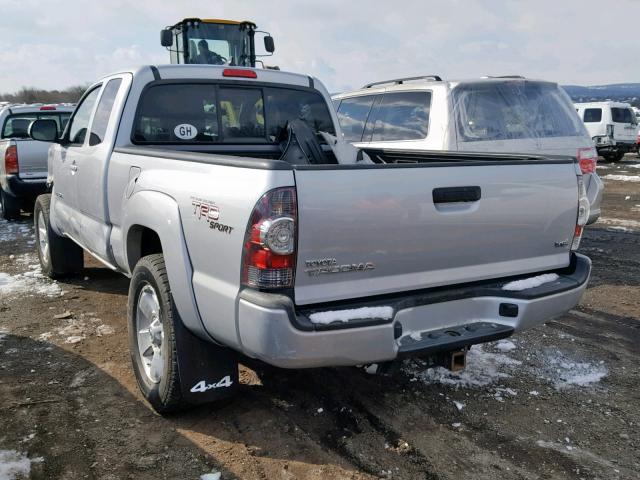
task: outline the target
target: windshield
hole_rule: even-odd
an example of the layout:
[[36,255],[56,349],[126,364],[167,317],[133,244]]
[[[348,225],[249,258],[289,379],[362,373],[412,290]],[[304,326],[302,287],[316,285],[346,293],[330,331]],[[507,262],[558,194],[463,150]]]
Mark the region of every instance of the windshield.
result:
[[51,113],[32,113],[14,114],[7,117],[2,129],[2,138],[28,138],[28,127],[34,120],[41,119],[51,119],[55,120],[58,127],[58,132],[62,132],[64,129],[68,121],[71,114],[70,112],[53,112]]
[[586,130],[567,96],[556,85],[526,81],[514,81],[512,82],[493,82],[459,85],[453,91],[453,105],[459,142],[559,137],[587,136]]
[[171,84],[154,86],[145,91],[140,101],[134,127],[133,138],[134,143],[208,144],[223,143],[248,144],[277,144],[285,138],[287,123],[296,119],[304,120],[316,133],[322,131],[335,135],[335,129],[324,97],[315,91],[284,88],[239,86],[210,83],[201,84]]
[[250,66],[249,49],[249,39],[246,30],[240,31],[240,25],[230,24],[199,23],[196,25],[190,24],[184,28],[186,42],[185,55],[185,63],[200,64]]

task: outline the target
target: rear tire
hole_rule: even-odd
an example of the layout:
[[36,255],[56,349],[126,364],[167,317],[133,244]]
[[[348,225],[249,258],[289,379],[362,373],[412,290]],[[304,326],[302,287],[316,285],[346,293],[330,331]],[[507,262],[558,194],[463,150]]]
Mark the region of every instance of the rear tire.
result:
[[20,218],[20,200],[10,195],[0,188],[0,202],[2,206],[2,218],[8,221],[15,220]]
[[178,366],[178,354],[185,355],[189,352],[178,352],[175,334],[175,323],[182,322],[173,302],[164,260],[163,254],[153,254],[141,258],[135,266],[131,279],[128,297],[128,321],[130,352],[134,371],[138,385],[144,397],[158,413],[163,414],[183,410],[191,406],[182,399],[180,376]]
[[55,279],[80,273],[84,265],[83,249],[70,239],[58,235],[52,228],[50,222],[50,210],[51,194],[43,194],[36,199],[34,210],[34,223],[36,244],[42,272],[49,277]]
[[617,153],[611,157],[611,161],[613,162],[617,162],[621,161],[624,158],[625,154],[624,152],[619,152]]

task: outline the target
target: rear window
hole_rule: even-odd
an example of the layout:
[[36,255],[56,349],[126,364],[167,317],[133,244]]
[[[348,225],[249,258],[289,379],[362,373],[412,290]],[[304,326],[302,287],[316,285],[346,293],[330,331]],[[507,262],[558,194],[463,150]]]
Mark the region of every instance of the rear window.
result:
[[458,140],[463,142],[560,137],[587,136],[586,130],[575,111],[568,97],[555,85],[525,81],[467,84],[460,85],[453,89],[453,105],[456,121]]
[[275,144],[284,139],[288,122],[302,118],[316,133],[322,131],[335,135],[335,131],[325,99],[319,93],[312,91],[266,87],[242,87],[200,83],[195,84],[169,84],[153,86],[145,91],[139,103],[132,138],[135,143],[213,144],[218,143],[230,143]]
[[[416,91],[412,92],[400,92],[386,93],[378,106],[374,110],[370,116],[367,128],[367,132],[371,131],[371,141],[390,141],[424,139],[427,135],[431,98],[431,93],[424,91]],[[369,140],[366,134],[364,140]]]
[[612,121],[615,123],[628,123],[635,124],[636,122],[635,116],[629,108],[613,107],[611,109]]
[[28,138],[28,127],[34,120],[41,119],[51,119],[55,120],[58,126],[58,131],[62,133],[70,117],[71,113],[69,112],[61,112],[43,113],[35,112],[33,113],[26,113],[9,115],[6,119],[2,129],[2,138]]
[[587,108],[584,112],[583,122],[588,123],[597,123],[601,122],[602,118],[602,108]]

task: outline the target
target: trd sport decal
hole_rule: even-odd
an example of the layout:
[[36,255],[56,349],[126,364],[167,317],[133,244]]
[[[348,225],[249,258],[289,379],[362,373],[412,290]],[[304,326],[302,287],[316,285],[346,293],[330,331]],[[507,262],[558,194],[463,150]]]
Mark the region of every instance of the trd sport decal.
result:
[[193,209],[193,213],[197,220],[203,220],[208,223],[210,229],[218,231],[222,233],[226,233],[230,235],[235,228],[224,224],[223,224],[218,221],[220,217],[220,209],[213,202],[203,199],[191,197]]

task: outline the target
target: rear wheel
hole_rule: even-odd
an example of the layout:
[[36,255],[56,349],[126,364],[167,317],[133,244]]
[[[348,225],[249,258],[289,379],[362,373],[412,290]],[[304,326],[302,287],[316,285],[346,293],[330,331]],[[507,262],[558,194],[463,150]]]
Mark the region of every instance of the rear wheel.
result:
[[130,350],[133,366],[138,385],[145,398],[158,413],[167,413],[184,409],[189,406],[183,399],[181,393],[181,385],[178,367],[178,352],[175,335],[175,323],[181,321],[172,300],[163,254],[153,254],[141,258],[134,269],[129,289],[128,318]]
[[624,152],[618,152],[611,157],[611,161],[614,162],[618,162],[622,160],[624,158],[625,154]]
[[35,203],[34,214],[35,238],[42,272],[51,278],[59,278],[79,273],[83,268],[84,264],[83,249],[70,239],[58,235],[52,228],[50,222],[50,208],[51,194],[45,194],[38,197]]
[[10,195],[0,188],[0,202],[2,206],[2,218],[6,220],[17,220],[20,216],[20,200]]

